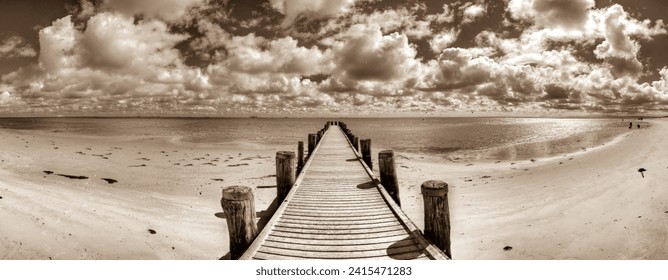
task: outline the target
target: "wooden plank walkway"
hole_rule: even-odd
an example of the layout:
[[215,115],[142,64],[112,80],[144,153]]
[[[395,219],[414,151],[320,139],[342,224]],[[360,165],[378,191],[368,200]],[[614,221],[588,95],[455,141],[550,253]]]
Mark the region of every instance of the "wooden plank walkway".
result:
[[448,259],[439,249],[425,239],[415,226],[392,200],[389,195],[374,177],[372,172],[363,162],[359,153],[352,146],[339,126],[331,125],[314,150],[314,155],[309,158],[285,200],[259,235],[240,259]]

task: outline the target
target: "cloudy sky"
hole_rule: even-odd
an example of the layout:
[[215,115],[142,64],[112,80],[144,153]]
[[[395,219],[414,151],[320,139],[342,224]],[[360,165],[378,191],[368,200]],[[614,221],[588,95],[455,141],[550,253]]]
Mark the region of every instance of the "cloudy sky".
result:
[[3,0],[0,5],[0,115],[211,115],[215,116],[418,115],[508,115],[667,114],[668,110],[668,26],[668,0],[497,0],[441,1],[353,0]]

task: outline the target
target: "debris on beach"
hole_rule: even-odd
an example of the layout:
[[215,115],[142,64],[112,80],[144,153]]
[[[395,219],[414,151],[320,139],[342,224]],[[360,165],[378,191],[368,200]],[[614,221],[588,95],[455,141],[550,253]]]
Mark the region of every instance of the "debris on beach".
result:
[[56,174],[56,175],[64,177],[70,179],[78,179],[76,180],[88,179],[88,177],[86,176],[71,175],[63,174]]
[[43,171],[45,174],[50,175],[54,173],[53,171]]
[[228,167],[234,167],[243,166],[250,165],[246,163],[239,163],[241,164],[236,164],[228,165]]
[[117,180],[109,178],[100,178],[110,184],[115,184],[113,183],[119,182]]
[[157,232],[156,231],[152,229],[148,229],[148,232],[151,234],[156,234]]
[[224,179],[218,178],[212,178],[213,181],[217,181],[221,182],[225,180]]
[[506,246],[502,249],[505,251],[509,251],[513,249],[514,248],[510,246]]
[[637,172],[640,172],[643,178],[644,178],[644,172],[647,170],[645,168],[641,168],[637,170],[639,171]]
[[533,162],[536,162],[536,159],[532,159],[529,161]]

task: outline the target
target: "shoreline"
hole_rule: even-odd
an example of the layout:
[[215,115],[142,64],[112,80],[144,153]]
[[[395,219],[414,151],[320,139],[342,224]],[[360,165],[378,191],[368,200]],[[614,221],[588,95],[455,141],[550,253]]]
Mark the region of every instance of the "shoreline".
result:
[[[1,130],[0,139],[7,148],[0,152],[0,202],[3,208],[0,218],[13,226],[0,233],[0,259],[223,259],[228,250],[227,229],[220,205],[220,192],[223,187],[244,184],[253,188],[260,220],[275,197],[274,158],[277,147],[264,145],[215,147],[176,143],[160,137],[129,139],[102,137],[54,137]],[[663,148],[668,135],[668,123],[664,120],[650,120],[654,125],[648,129],[634,130],[616,137],[614,141],[586,150],[535,160],[489,162],[481,161],[449,162],[445,159],[406,153],[397,153],[396,159],[403,209],[419,228],[423,228],[422,203],[419,185],[426,180],[445,180],[450,186],[453,258],[461,259],[666,259],[668,225],[664,222],[668,203],[668,191],[662,189],[668,179],[665,174],[667,153]],[[639,198],[634,196],[627,184],[651,196]],[[58,174],[89,177],[85,179],[69,179]],[[644,179],[636,170],[641,167],[647,168]],[[118,180],[113,185],[101,178]],[[506,246],[514,247],[509,251],[501,250]]]
[[[435,163],[420,159],[400,158],[397,171],[402,191],[402,204],[406,213],[419,227],[423,228],[422,198],[419,194],[420,183],[427,180],[443,180],[451,186],[449,196],[452,221],[453,259],[668,259],[668,223],[664,222],[668,214],[668,169],[668,152],[664,149],[668,133],[668,123],[664,120],[652,120],[653,128],[633,131],[619,137],[610,143],[585,151],[529,161],[515,162],[465,164],[461,163]],[[647,168],[643,178],[638,168]],[[507,246],[515,248],[508,251],[502,249]]]

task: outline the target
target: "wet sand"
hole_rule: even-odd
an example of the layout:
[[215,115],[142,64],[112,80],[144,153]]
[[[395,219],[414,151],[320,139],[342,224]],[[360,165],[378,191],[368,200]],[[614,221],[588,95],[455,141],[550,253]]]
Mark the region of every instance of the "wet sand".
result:
[[[262,218],[275,196],[274,159],[276,148],[269,146],[247,146],[211,147],[178,144],[163,138],[124,139],[111,137],[86,137],[4,130],[0,134],[0,210],[3,226],[0,230],[0,259],[212,259],[225,258],[229,250],[226,223],[220,205],[221,188],[233,185],[246,185],[254,188],[257,210]],[[668,139],[668,121],[653,119],[651,129],[632,130],[614,143],[549,158],[537,158],[533,161],[454,162],[407,153],[397,153],[397,170],[400,182],[403,208],[419,227],[423,228],[422,203],[419,186],[422,181],[436,179],[449,182],[452,222],[452,249],[454,259],[668,259],[668,153],[665,149]],[[640,168],[648,170],[642,174],[636,171]]]

